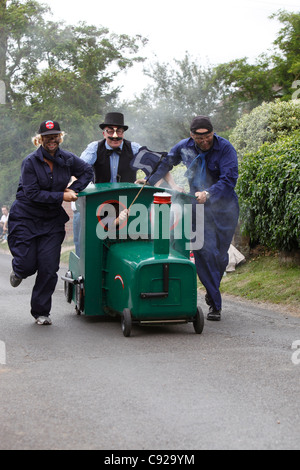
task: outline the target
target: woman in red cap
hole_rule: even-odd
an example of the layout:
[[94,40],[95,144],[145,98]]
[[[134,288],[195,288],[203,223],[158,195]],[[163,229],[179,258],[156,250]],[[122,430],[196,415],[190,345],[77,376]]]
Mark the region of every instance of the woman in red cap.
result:
[[[61,246],[65,236],[65,224],[69,218],[62,206],[63,201],[71,202],[77,200],[77,193],[85,188],[93,178],[93,171],[91,166],[70,152],[62,150],[59,146],[63,141],[64,134],[61,130],[58,122],[50,120],[41,123],[38,133],[33,139],[33,143],[38,148],[23,160],[21,170],[21,175],[15,201],[11,208],[8,226],[9,231],[8,242],[13,258],[12,264],[13,270],[10,276],[11,286],[16,287],[27,277],[37,273],[31,299],[31,313],[37,324],[48,325],[52,323],[50,317],[52,295],[56,286],[60,258]],[[72,176],[77,179],[68,187]]]

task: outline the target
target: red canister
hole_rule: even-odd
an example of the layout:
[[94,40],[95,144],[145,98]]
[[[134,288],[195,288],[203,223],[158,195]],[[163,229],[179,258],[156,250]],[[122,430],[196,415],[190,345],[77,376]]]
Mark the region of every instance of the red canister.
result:
[[156,204],[171,204],[171,197],[172,197],[169,193],[165,192],[166,193],[155,193],[154,195],[154,199],[153,203]]

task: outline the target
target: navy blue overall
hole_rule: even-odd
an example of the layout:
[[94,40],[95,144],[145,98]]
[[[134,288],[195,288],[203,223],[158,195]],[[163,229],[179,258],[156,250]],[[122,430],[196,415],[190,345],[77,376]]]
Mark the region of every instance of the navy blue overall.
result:
[[192,138],[182,140],[173,147],[169,153],[166,162],[162,164],[154,175],[150,178],[149,183],[153,185],[177,164],[183,162],[188,169],[186,175],[189,181],[191,194],[205,190],[209,191],[210,198],[204,205],[204,246],[199,250],[193,252],[198,276],[216,310],[221,310],[222,302],[219,287],[228,262],[228,251],[238,222],[239,212],[238,198],[234,190],[238,176],[238,163],[236,151],[229,141],[215,134],[212,148],[204,154],[205,180],[201,182],[197,176],[197,170],[201,164],[199,152]]
[[12,266],[17,276],[23,279],[37,273],[31,299],[31,314],[36,318],[40,316],[48,316],[51,309],[51,299],[57,283],[57,272],[59,268],[61,245],[65,236],[65,224],[69,218],[62,206],[64,192],[73,176],[78,179],[69,187],[76,192],[84,189],[93,178],[93,171],[91,166],[80,159],[72,153],[58,149],[54,159],[53,172],[44,160],[41,146],[36,151],[26,157],[22,164],[21,175],[15,201],[11,207],[8,225],[9,229],[8,244],[13,257]]

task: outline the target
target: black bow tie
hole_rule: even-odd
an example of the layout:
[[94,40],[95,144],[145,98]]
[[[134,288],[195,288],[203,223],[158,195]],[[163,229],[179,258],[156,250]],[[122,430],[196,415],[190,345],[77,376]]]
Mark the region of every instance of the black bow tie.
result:
[[111,156],[113,152],[114,153],[118,153],[116,154],[121,155],[122,150],[119,148],[115,149],[106,149],[106,154],[107,156]]

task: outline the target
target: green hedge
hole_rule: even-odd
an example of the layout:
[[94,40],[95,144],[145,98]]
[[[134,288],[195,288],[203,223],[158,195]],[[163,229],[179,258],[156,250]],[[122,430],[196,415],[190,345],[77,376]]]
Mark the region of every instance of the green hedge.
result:
[[261,145],[267,142],[271,143],[282,137],[287,136],[299,129],[300,129],[300,99],[296,100],[291,100],[287,102],[278,100],[274,102],[264,103],[251,111],[250,113],[245,115],[237,121],[237,125],[232,132],[229,139],[235,148],[238,154],[240,161],[246,153],[250,153],[258,151]]
[[237,192],[240,200],[242,230],[250,236],[251,241],[256,241],[272,249],[285,250],[289,251],[300,248],[300,131],[292,133],[289,137],[282,138],[272,144],[264,144],[257,153],[246,154],[240,165],[240,175],[237,186]]

